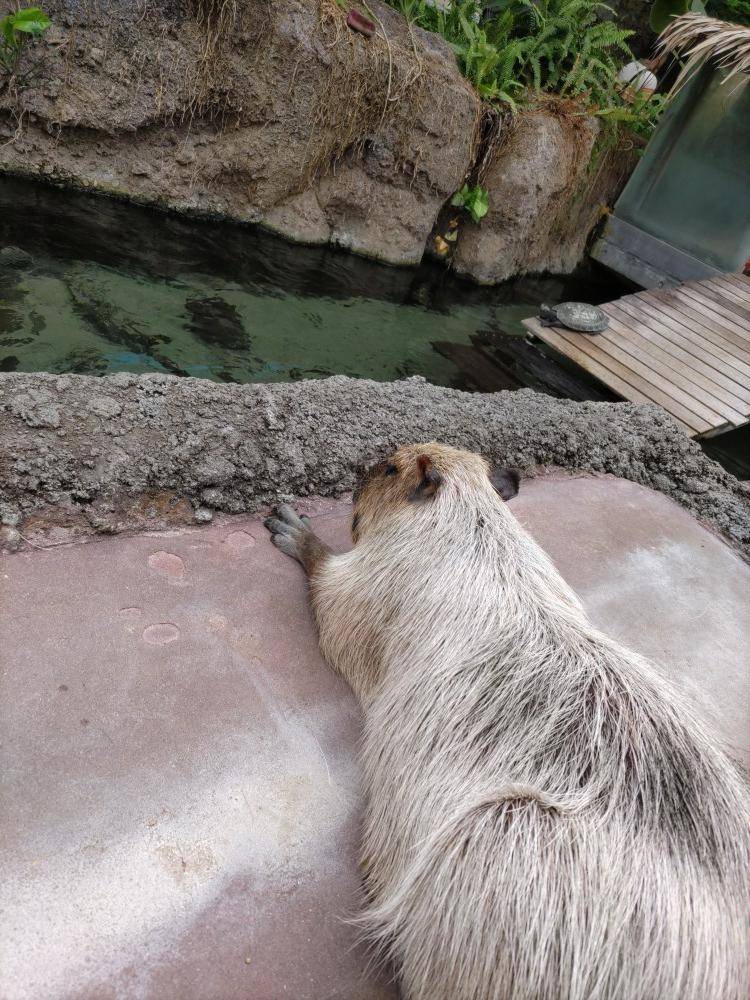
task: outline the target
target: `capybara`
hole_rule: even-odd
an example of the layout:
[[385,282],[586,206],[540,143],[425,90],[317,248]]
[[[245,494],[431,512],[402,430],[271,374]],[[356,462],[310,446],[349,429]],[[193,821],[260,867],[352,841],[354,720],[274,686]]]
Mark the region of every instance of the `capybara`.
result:
[[432,443],[401,448],[362,477],[354,493],[353,550],[335,556],[287,505],[266,522],[279,549],[303,562],[323,654],[353,688],[364,711],[363,765],[366,812],[361,859],[369,902],[360,920],[367,937],[392,964],[407,1000],[747,1000],[750,996],[750,796],[744,776],[684,699],[646,661],[593,627],[574,593],[505,505],[518,489],[518,478],[510,469],[493,472],[479,455]]

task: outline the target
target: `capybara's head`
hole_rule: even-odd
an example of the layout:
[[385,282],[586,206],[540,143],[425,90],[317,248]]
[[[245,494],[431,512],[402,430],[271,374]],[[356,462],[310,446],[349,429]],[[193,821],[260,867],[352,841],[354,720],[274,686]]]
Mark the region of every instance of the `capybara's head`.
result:
[[425,504],[446,493],[469,497],[472,491],[493,489],[506,502],[518,493],[519,475],[516,470],[507,468],[493,469],[485,459],[474,453],[460,450],[434,442],[402,446],[386,460],[359,469],[353,498],[354,510],[352,525],[352,536],[355,543],[374,525],[396,510],[415,503]]

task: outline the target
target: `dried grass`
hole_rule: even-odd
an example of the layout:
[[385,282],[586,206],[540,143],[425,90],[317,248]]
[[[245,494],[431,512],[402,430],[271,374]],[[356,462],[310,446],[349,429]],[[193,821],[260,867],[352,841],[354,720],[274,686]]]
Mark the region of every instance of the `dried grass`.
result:
[[361,5],[375,24],[376,31],[372,38],[365,38],[347,27],[345,12],[332,0],[320,0],[320,29],[331,56],[330,70],[325,87],[318,99],[313,117],[302,179],[303,186],[308,186],[315,177],[328,170],[335,170],[338,163],[349,153],[360,155],[367,142],[388,134],[390,147],[398,153],[410,132],[423,95],[423,68],[419,49],[410,33],[411,45],[408,49],[394,42],[380,17],[365,2]]
[[206,116],[214,118],[223,117],[226,110],[222,81],[226,77],[227,69],[223,53],[223,45],[237,22],[237,0],[189,0],[189,9],[203,31],[203,43],[197,66],[193,76],[187,117]]
[[728,23],[695,13],[689,13],[674,19],[658,38],[656,49],[658,58],[662,64],[671,56],[678,55],[684,60],[684,65],[672,89],[672,95],[680,90],[706,62],[710,61],[725,74],[725,83],[738,76],[750,76],[750,27]]

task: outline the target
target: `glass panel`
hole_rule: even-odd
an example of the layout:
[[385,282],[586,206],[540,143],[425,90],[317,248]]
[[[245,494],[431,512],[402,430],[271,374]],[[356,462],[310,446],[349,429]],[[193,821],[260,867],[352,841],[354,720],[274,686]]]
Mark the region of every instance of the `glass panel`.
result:
[[666,115],[616,205],[616,216],[722,270],[740,270],[750,255],[750,79],[738,75],[725,83],[723,75],[705,67],[682,92]]

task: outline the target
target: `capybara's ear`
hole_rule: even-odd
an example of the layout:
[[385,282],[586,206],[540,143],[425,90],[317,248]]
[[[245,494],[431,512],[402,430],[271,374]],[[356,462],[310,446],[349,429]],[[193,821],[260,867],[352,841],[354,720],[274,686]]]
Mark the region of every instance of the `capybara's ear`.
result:
[[424,454],[418,457],[417,461],[417,465],[420,476],[420,480],[416,488],[409,498],[411,500],[424,500],[434,495],[438,489],[442,481],[442,476],[434,467],[431,459],[428,455]]
[[506,502],[517,495],[519,491],[520,475],[516,469],[508,468],[504,468],[496,469],[494,468],[490,470],[489,478],[495,490],[501,497]]

